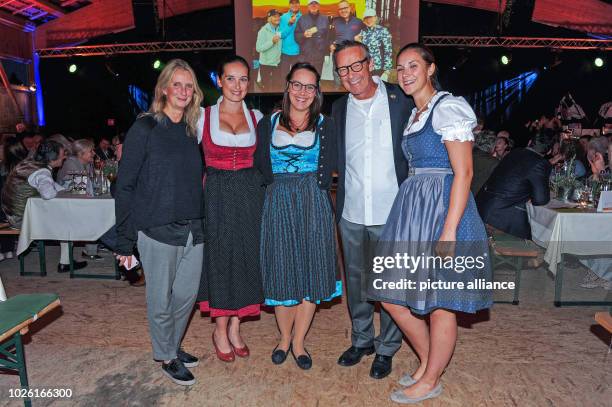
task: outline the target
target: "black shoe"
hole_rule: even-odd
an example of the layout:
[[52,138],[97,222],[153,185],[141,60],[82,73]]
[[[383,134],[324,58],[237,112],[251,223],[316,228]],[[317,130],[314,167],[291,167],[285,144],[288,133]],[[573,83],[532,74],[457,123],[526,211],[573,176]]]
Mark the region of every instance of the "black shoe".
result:
[[187,386],[195,384],[195,379],[192,374],[178,358],[176,358],[167,363],[162,363],[162,370],[171,380],[180,385]]
[[388,356],[382,355],[377,354],[375,357],[371,367],[370,373],[370,377],[377,379],[381,379],[387,376],[391,373],[392,369],[392,356]]
[[293,349],[291,346],[290,350],[293,357],[298,367],[304,370],[309,370],[312,366],[312,359],[308,351],[304,348],[306,355],[300,355],[296,357],[296,356],[293,351]]
[[[87,266],[87,261],[75,261],[74,260],[73,265],[74,270],[78,270],[83,268]],[[63,264],[59,263],[57,269],[58,273],[65,273],[70,271],[70,266],[66,264]]]
[[372,354],[376,351],[373,346],[365,348],[351,346],[341,355],[337,362],[339,365],[347,367],[355,365],[360,362],[363,356]]
[[199,364],[199,359],[196,357],[186,352],[181,348],[177,351],[177,358],[183,363],[185,367],[190,368],[197,367]]
[[91,260],[102,260],[103,258],[103,257],[96,254],[94,255],[88,255],[84,250],[81,254],[81,255],[83,258],[87,258]]
[[[286,360],[288,352],[289,351],[283,351],[282,349],[278,349],[278,344],[274,349],[271,358],[274,364],[278,365],[282,364]],[[290,344],[289,350],[291,350],[291,346]]]

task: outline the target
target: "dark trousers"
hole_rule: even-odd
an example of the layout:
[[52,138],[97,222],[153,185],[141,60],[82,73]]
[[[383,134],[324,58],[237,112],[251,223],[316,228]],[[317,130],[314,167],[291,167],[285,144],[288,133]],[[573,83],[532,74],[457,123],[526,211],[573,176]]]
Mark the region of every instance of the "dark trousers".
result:
[[380,313],[380,334],[376,336],[373,322],[375,306],[375,302],[367,301],[365,296],[367,279],[367,273],[372,272],[371,258],[373,248],[381,235],[384,225],[368,226],[352,223],[342,218],[339,223],[345,264],[346,287],[348,307],[352,322],[352,345],[360,348],[374,346],[378,355],[393,356],[401,346],[402,333],[387,312],[382,307]]

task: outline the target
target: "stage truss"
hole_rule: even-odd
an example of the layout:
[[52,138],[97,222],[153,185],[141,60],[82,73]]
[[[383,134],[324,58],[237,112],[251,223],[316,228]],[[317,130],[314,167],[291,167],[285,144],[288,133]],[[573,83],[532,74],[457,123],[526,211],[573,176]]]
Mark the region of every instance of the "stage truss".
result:
[[141,54],[167,52],[201,51],[218,50],[233,50],[233,39],[222,39],[218,40],[204,40],[182,41],[155,42],[115,44],[94,45],[67,47],[46,48],[35,50],[40,58],[82,57],[89,56],[109,56],[123,54]]
[[612,50],[612,40],[584,39],[562,38],[513,37],[479,37],[457,36],[425,36],[421,39],[428,47],[491,47],[514,48],[543,48],[573,50],[596,50],[607,51]]

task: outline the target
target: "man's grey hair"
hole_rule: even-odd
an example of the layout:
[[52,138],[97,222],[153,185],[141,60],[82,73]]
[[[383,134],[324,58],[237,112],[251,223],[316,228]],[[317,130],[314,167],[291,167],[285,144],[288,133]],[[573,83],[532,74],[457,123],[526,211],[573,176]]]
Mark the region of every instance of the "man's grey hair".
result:
[[337,44],[335,48],[333,53],[333,57],[334,65],[337,66],[336,59],[337,61],[337,54],[343,50],[353,47],[358,47],[363,50],[368,61],[372,60],[371,54],[367,46],[361,42],[353,40],[344,40]]

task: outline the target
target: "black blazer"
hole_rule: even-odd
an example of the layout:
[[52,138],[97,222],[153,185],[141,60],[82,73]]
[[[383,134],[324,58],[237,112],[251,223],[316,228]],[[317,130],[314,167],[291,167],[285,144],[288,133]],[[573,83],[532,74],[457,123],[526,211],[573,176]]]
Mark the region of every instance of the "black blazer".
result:
[[[333,172],[336,171],[337,145],[335,134],[335,126],[333,120],[328,117],[321,115],[322,119],[316,126],[316,131],[317,135],[320,139],[320,149],[319,153],[317,178],[320,189],[328,190],[331,186]],[[271,162],[270,153],[270,147],[272,136],[272,126],[271,119],[272,115],[267,115],[260,120],[257,127],[257,143],[256,150],[254,154],[254,167],[260,171],[263,176],[265,185],[270,185],[274,179]]]
[[[386,86],[392,133],[394,162],[398,186],[405,180],[408,174],[408,164],[403,154],[401,146],[402,136],[410,116],[412,110],[415,106],[413,99],[405,95],[399,86],[385,82],[382,83]],[[333,102],[332,108],[332,114],[336,127],[336,132],[338,143],[338,185],[336,199],[336,219],[338,223],[341,218],[344,205],[345,193],[346,147],[345,140],[348,94]]]
[[518,148],[513,150],[504,157],[480,190],[476,197],[476,204],[483,221],[505,232],[518,237],[528,239],[532,237],[526,209],[526,202],[531,199],[532,205],[546,205],[550,201],[549,180],[551,165],[547,160],[535,152],[525,148]]

